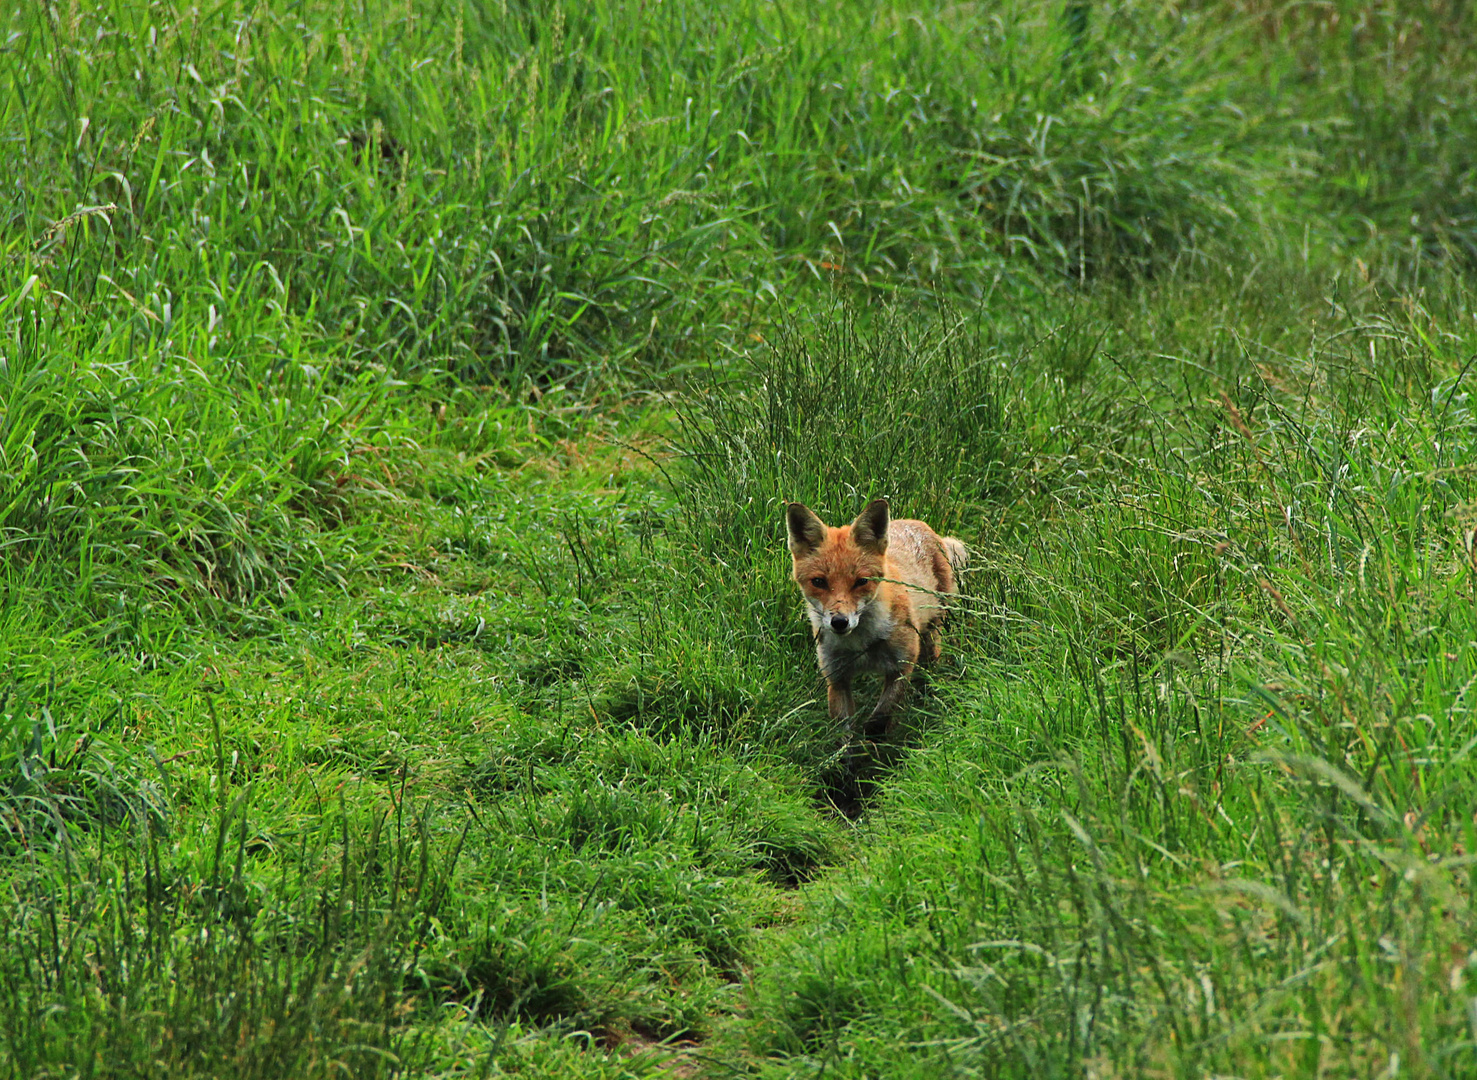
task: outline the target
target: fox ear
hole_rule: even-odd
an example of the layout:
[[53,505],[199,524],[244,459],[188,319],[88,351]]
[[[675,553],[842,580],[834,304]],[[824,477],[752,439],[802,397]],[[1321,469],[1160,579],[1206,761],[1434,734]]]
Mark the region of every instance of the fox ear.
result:
[[786,519],[789,547],[792,555],[798,558],[808,554],[821,546],[826,537],[826,527],[818,516],[801,503],[791,502],[786,505]]
[[871,502],[854,521],[852,527],[852,538],[857,545],[881,551],[886,549],[889,520],[889,505],[886,499],[878,499]]

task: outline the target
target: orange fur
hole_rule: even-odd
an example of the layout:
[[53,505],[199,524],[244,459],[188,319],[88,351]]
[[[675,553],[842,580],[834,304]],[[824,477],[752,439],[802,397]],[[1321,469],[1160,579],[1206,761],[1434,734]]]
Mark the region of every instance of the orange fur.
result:
[[815,639],[820,669],[827,682],[831,718],[848,721],[857,710],[852,693],[852,678],[861,670],[876,670],[883,676],[884,688],[862,732],[870,738],[890,728],[893,713],[905,695],[914,666],[938,657],[941,647],[939,628],[946,614],[945,597],[956,592],[955,573],[968,560],[964,544],[952,537],[940,537],[924,522],[911,519],[891,520],[886,500],[875,500],[848,526],[830,527],[801,503],[788,503],[786,517],[794,579],[805,597]]

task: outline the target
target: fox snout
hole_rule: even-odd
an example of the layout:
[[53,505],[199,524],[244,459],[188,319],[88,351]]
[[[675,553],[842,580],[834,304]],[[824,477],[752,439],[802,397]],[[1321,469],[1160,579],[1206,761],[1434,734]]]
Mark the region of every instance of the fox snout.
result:
[[854,629],[859,619],[858,613],[848,614],[832,613],[828,616],[827,625],[832,632],[839,635],[843,635]]
[[826,631],[838,636],[846,635],[858,629],[864,618],[873,598],[868,596],[858,596],[840,592],[832,592],[825,594],[808,596],[811,612],[812,623],[817,631]]

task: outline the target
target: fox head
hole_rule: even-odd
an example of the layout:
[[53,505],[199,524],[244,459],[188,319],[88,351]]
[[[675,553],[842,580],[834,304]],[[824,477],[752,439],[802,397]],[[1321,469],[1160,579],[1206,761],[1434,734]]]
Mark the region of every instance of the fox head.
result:
[[818,631],[824,629],[841,636],[855,630],[863,614],[875,599],[884,574],[889,513],[887,500],[873,500],[849,526],[828,527],[816,514],[800,503],[788,503],[786,510],[788,544],[793,560],[793,575],[808,604],[811,621]]

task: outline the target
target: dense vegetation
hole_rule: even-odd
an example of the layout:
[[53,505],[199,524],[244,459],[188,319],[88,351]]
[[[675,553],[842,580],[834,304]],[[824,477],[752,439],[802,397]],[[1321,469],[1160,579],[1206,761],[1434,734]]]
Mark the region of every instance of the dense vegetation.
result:
[[[1477,14],[1459,0],[1239,4],[696,0],[365,0],[350,11],[324,0],[21,0],[0,19],[0,1072],[20,1077],[653,1076],[1467,1076],[1477,1071],[1473,681],[1477,681],[1477,415]],[[919,684],[902,729],[848,783],[783,551],[782,501],[797,497],[835,521],[879,495],[969,542],[975,555],[939,666]]]

